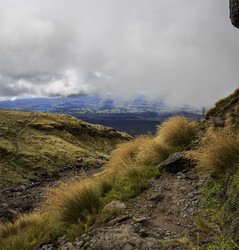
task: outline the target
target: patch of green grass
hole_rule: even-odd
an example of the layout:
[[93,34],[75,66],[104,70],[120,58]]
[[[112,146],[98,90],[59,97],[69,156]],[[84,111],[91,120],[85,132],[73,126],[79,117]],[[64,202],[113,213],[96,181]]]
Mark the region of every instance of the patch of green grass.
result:
[[[79,157],[87,159],[88,155],[92,156],[105,155],[115,148],[117,144],[132,139],[126,134],[117,132],[112,129],[99,125],[94,125],[87,123],[68,115],[58,114],[35,113],[18,111],[0,110],[0,164],[13,158],[17,151],[16,138],[20,147],[20,151],[13,161],[7,163],[5,168],[4,175],[0,175],[0,185],[6,186],[14,183],[14,178],[10,177],[15,170],[17,177],[17,182],[28,183],[22,176],[32,177],[35,174],[40,174],[39,167],[44,171],[50,171],[58,169],[65,164],[75,164]],[[24,126],[25,128],[17,138],[17,136]],[[88,160],[91,161],[96,161],[96,159]]]
[[203,197],[202,201],[204,206],[204,212],[207,213],[210,224],[214,225],[215,231],[214,229],[213,243],[205,244],[203,249],[237,249],[239,242],[239,183],[239,172],[238,170],[235,172],[228,172],[224,177],[220,178],[209,178],[203,190]]

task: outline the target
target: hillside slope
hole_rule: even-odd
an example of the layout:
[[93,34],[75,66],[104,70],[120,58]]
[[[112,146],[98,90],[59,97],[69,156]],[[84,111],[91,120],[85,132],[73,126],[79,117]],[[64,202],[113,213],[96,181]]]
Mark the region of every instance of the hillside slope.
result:
[[[239,194],[239,158],[238,121],[239,115],[238,97],[239,93],[236,89],[235,93],[216,104],[216,107],[209,111],[206,118],[198,123],[188,121],[186,117],[172,117],[159,126],[156,136],[145,135],[120,145],[112,153],[102,172],[82,178],[76,178],[69,181],[61,180],[58,185],[48,189],[42,204],[32,214],[20,216],[15,214],[17,218],[15,222],[0,226],[0,246],[4,248],[19,249],[71,249],[200,249],[238,249],[239,241]],[[51,127],[58,127],[58,134],[64,127],[63,120],[51,122],[43,116],[37,119],[33,114],[32,118],[25,121],[15,138],[24,136],[25,130],[56,131]],[[28,190],[19,193],[19,189],[14,189],[13,200],[20,196],[24,201]],[[4,206],[15,209],[19,204],[4,202]],[[9,163],[15,162],[24,149],[19,142],[20,151],[15,160]],[[216,126],[215,117],[223,120],[220,126]],[[74,134],[73,126],[69,126],[68,133]],[[68,138],[64,131],[64,141]],[[5,193],[12,191],[5,188]],[[74,154],[69,159],[75,158]],[[54,135],[49,132],[48,136]]]
[[68,115],[58,114],[36,113],[31,112],[13,111],[0,109],[0,186],[11,186],[12,184],[21,183],[28,184],[33,181],[36,177],[41,175],[45,176],[50,173],[68,167],[65,165],[77,165],[81,164],[89,165],[97,160],[98,164],[102,161],[113,148],[118,144],[131,139],[131,137],[125,133],[118,132],[114,129],[99,125],[93,125],[82,121]]

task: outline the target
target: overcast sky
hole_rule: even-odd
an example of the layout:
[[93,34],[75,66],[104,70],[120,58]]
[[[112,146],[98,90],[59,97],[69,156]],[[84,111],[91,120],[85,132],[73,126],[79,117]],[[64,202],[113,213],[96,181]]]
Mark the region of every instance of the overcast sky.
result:
[[168,104],[179,106],[186,104],[200,106],[212,105],[216,100],[231,93],[239,85],[239,31],[231,25],[229,18],[228,1],[224,0],[69,0],[0,0],[0,100],[8,98],[49,96],[53,97],[74,96],[86,94],[111,94],[117,96],[129,97],[133,95],[142,94],[152,98],[164,98]]

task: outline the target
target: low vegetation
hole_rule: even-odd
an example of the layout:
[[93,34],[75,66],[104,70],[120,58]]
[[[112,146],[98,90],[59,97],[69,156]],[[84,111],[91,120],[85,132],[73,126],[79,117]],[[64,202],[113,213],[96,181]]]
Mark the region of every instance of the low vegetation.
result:
[[125,133],[117,132],[113,129],[98,125],[93,125],[82,121],[68,115],[58,114],[35,113],[27,112],[4,110],[0,110],[0,125],[1,129],[0,134],[0,185],[7,187],[17,182],[19,183],[28,184],[30,178],[35,178],[43,173],[58,170],[66,164],[75,164],[79,158],[83,158],[87,162],[91,161],[88,156],[97,158],[99,156],[103,157],[110,151],[114,149],[118,144],[131,139],[131,137]]
[[222,174],[226,174],[227,172],[237,168],[239,163],[239,143],[237,135],[229,129],[221,129],[217,131],[210,129],[200,143],[196,150],[189,153],[189,154],[193,160],[196,160],[198,168],[202,171],[209,172],[213,175],[218,176]]
[[201,242],[204,242],[209,237],[211,242],[202,244],[202,249],[239,249],[239,243],[239,177],[239,146],[238,127],[235,127],[235,122],[224,128],[209,128],[202,139],[197,148],[188,153],[188,156],[197,163],[197,168],[203,175],[209,176],[205,185],[202,191],[203,195],[202,203],[204,207],[202,213],[207,216],[207,220],[205,217],[196,217],[195,222],[203,233],[201,235]]
[[206,114],[206,119],[208,119],[212,117],[225,117],[225,115],[229,112],[233,111],[236,104],[237,105],[238,105],[239,97],[239,89],[236,89],[232,94],[225,98],[219,100],[215,103],[215,107],[209,110]]
[[[196,163],[198,170],[203,176],[207,176],[207,180],[202,190],[203,195],[201,215],[196,216],[194,220],[200,231],[197,237],[197,245],[202,249],[239,249],[239,172],[238,168],[239,162],[239,142],[237,126],[238,112],[236,104],[231,111],[230,115],[225,114],[226,124],[225,128],[217,128],[211,127],[204,131],[199,132],[196,122],[190,122],[184,117],[173,117],[167,120],[159,127],[156,136],[145,135],[119,145],[113,152],[103,172],[88,177],[83,180],[76,179],[48,190],[47,198],[39,209],[40,213],[25,215],[18,218],[15,222],[0,226],[0,247],[4,249],[28,249],[47,238],[56,239],[64,234],[71,240],[88,231],[89,227],[107,222],[117,215],[127,213],[127,209],[109,209],[109,203],[116,200],[122,201],[130,205],[135,197],[139,195],[149,187],[149,178],[159,178],[165,170],[160,167],[160,163],[173,153],[182,150],[195,140],[198,142],[196,148],[194,145],[186,155]],[[70,135],[68,140],[73,139]]]
[[[115,209],[109,209],[108,204],[114,200],[118,200],[128,202],[149,187],[149,178],[161,176],[164,170],[160,168],[159,163],[166,159],[169,155],[177,150],[187,146],[196,135],[196,126],[194,122],[189,122],[185,117],[173,117],[166,121],[159,128],[156,136],[149,135],[140,137],[132,141],[121,144],[112,154],[109,162],[107,163],[104,171],[98,174],[88,177],[81,181],[77,179],[50,189],[45,201],[42,205],[41,210],[41,216],[35,215],[26,215],[13,223],[5,226],[1,226],[1,232],[10,231],[6,228],[15,228],[13,233],[4,233],[0,234],[0,247],[7,248],[11,244],[13,250],[20,246],[25,249],[46,238],[56,238],[63,234],[72,239],[87,231],[90,226],[106,222],[116,215],[126,211]],[[36,224],[44,225],[44,228],[40,226],[41,232],[36,236],[35,230],[31,230],[30,218],[28,221],[28,216],[37,219]],[[19,220],[26,221],[24,228],[19,230]],[[23,237],[22,241],[14,241],[15,238],[19,239],[27,232],[28,238]],[[177,121],[179,125],[173,125],[172,121]],[[183,129],[176,127],[186,125]],[[181,133],[179,141],[179,133]]]

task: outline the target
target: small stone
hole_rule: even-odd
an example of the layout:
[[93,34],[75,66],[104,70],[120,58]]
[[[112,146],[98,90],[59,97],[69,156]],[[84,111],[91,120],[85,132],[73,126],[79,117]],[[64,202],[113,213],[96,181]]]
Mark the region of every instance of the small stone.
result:
[[187,216],[187,214],[185,214],[184,213],[183,218],[186,218]]
[[146,230],[142,228],[142,229],[139,230],[139,234],[140,233],[143,234],[141,233],[146,233]]
[[185,179],[186,178],[186,174],[182,173],[183,172],[178,172],[177,174],[177,178],[180,177],[180,179]]
[[53,244],[46,244],[48,245],[43,245],[41,249],[42,250],[52,250],[53,248]]
[[63,236],[58,239],[58,243],[62,245],[66,243],[68,241],[65,240],[66,236]]
[[142,226],[141,223],[135,223],[134,226],[136,228],[140,228]]
[[90,242],[89,241],[85,243],[84,247],[86,250],[89,246],[90,248]]
[[6,203],[2,203],[2,206],[5,208],[9,207],[8,206],[8,204]]
[[78,241],[80,242],[76,242],[75,245],[81,247],[84,245],[84,241]]
[[164,196],[162,193],[158,193],[151,195],[152,196],[148,199],[152,201],[157,201],[158,202],[162,200],[163,200]]
[[200,180],[196,183],[196,187],[202,187],[205,181],[202,179]]
[[145,217],[140,217],[136,218],[138,217],[133,217],[133,220],[136,222],[141,223],[147,220],[147,218]]
[[63,245],[60,249],[63,250],[75,250],[75,248],[71,242],[67,242],[67,243]]
[[118,209],[125,209],[126,207],[127,206],[123,203],[119,201],[115,200],[112,201],[112,202],[106,205],[109,210]]
[[192,193],[188,193],[188,197],[193,198],[194,196],[194,194]]

